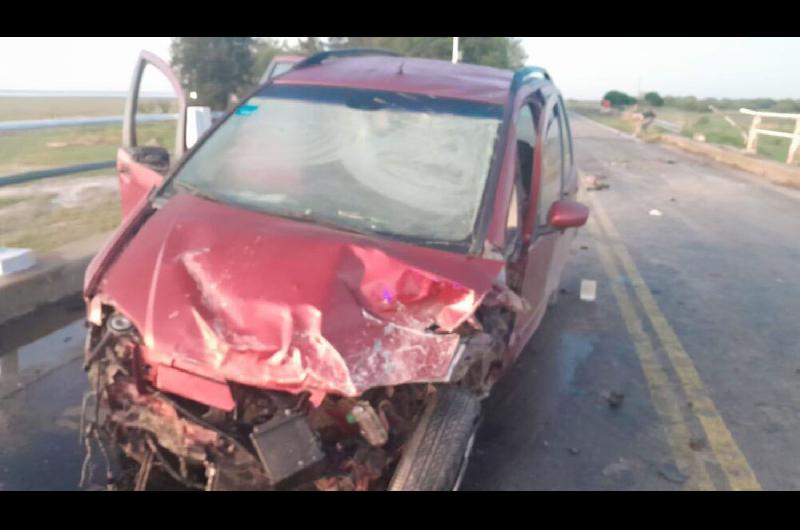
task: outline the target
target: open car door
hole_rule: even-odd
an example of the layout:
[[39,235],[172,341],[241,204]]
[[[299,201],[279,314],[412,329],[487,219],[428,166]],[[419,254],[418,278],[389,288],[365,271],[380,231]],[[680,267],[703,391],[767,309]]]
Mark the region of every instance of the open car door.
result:
[[[187,100],[176,75],[167,63],[151,52],[142,51],[137,61],[126,103],[123,125],[122,144],[117,153],[117,169],[119,178],[123,216],[127,216],[150,192],[153,188],[160,185],[171,166],[181,158],[186,149],[186,130]],[[175,144],[172,156],[166,147],[150,145],[140,145],[138,141],[136,117],[142,78],[146,66],[152,66],[163,74],[170,83],[177,97],[178,108]]]

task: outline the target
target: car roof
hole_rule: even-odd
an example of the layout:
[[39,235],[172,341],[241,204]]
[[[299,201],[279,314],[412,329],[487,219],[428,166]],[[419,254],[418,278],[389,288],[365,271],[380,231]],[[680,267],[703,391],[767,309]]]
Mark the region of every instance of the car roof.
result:
[[453,64],[447,61],[397,56],[337,57],[322,63],[290,70],[274,80],[275,84],[292,84],[360,88],[422,94],[438,97],[460,99],[502,105],[507,101],[514,72],[510,70],[462,63]]

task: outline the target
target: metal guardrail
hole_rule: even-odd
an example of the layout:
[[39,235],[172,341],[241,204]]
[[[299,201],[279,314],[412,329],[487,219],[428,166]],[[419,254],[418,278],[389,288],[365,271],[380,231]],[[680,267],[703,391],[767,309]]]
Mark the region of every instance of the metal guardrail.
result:
[[63,167],[46,169],[21,173],[2,177],[0,177],[0,187],[13,184],[17,184],[51,177],[60,176],[96,170],[115,167],[117,161],[107,161],[88,163]]
[[[48,128],[67,127],[121,123],[123,122],[123,116],[99,116],[95,117],[60,118],[52,119],[30,120],[8,121],[0,122],[0,131],[15,131]],[[177,114],[143,114],[136,117],[138,123],[176,120]]]
[[[792,139],[789,149],[786,163],[791,165],[800,147],[800,114],[765,112],[756,111],[744,108],[740,108],[740,113],[753,116],[753,120],[747,138],[747,143],[745,151],[749,153],[756,153],[757,149],[758,136],[762,135]],[[760,128],[762,118],[771,118],[795,120],[795,125],[794,132],[791,133]]]

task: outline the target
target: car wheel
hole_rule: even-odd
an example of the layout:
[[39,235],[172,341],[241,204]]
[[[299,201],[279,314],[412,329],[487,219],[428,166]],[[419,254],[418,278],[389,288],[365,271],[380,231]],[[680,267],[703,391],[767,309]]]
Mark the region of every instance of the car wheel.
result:
[[418,424],[411,435],[389,486],[390,491],[443,491],[457,489],[465,472],[474,439],[480,412],[480,405],[478,397],[456,386],[439,387],[429,401]]

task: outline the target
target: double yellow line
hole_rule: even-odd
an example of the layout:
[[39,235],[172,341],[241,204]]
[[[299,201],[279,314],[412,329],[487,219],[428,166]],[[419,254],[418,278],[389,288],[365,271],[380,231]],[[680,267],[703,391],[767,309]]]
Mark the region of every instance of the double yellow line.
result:
[[[596,196],[592,195],[589,200],[592,208],[592,218],[587,226],[596,241],[596,248],[602,265],[610,281],[612,291],[640,361],[654,406],[664,425],[666,436],[678,468],[689,477],[685,485],[687,489],[708,490],[716,489],[708,473],[704,454],[690,449],[690,431],[685,415],[696,417],[704,433],[715,462],[719,465],[732,490],[760,490],[761,486],[710,397],[691,359],[659,307],[626,248],[618,231]],[[653,344],[636,309],[636,304],[620,280],[620,276],[618,262],[629,279],[635,296],[645,313],[672,368],[677,375],[678,384],[674,385]],[[691,408],[681,406],[681,392],[691,404]]]

